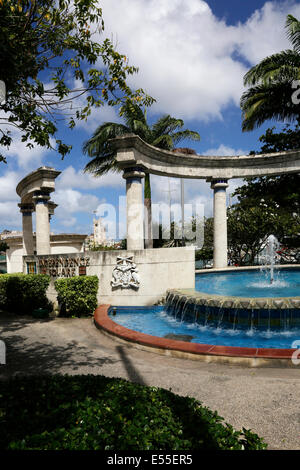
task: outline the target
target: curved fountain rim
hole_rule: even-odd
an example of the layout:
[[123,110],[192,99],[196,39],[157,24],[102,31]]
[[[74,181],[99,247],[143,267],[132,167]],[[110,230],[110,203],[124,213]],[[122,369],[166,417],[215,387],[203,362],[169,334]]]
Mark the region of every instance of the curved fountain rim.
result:
[[[197,291],[194,289],[169,289],[166,293],[176,293],[184,296],[193,297],[198,297],[202,299],[214,300],[231,301],[237,300],[243,302],[249,302],[251,308],[262,308],[260,304],[265,301],[270,303],[273,309],[288,308],[299,308],[297,307],[272,304],[275,301],[279,301],[288,303],[294,300],[300,301],[300,296],[272,297],[247,297],[212,294],[205,292]],[[230,267],[218,269],[213,268],[198,270],[196,270],[196,274],[210,274],[227,273],[257,270],[261,269],[263,266]],[[274,269],[300,269],[300,265],[293,264],[291,265],[275,265]],[[248,307],[240,307],[244,309]]]
[[[257,265],[255,266],[230,266],[223,268],[214,268],[196,269],[195,272],[197,274],[220,273],[244,271],[259,270],[270,266]],[[286,265],[275,264],[274,267],[276,269],[300,269],[300,264],[284,264]]]
[[142,349],[149,351],[180,358],[205,360],[207,362],[226,362],[253,367],[272,366],[289,366],[293,367],[292,356],[296,349],[256,348],[251,348],[232,346],[223,346],[192,343],[159,337],[150,335],[133,330],[127,328],[114,322],[108,315],[111,305],[101,305],[94,311],[94,320],[95,326],[107,334],[118,339],[137,346]]
[[[220,302],[230,301],[234,302],[236,300],[249,303],[249,307],[254,308],[263,308],[260,303],[269,301],[270,305],[273,309],[290,308],[300,308],[300,304],[298,307],[285,306],[287,305],[274,304],[275,301],[282,301],[282,303],[286,302],[287,303],[295,300],[300,302],[300,296],[284,297],[250,297],[228,296],[215,294],[211,294],[195,290],[196,289],[167,289],[167,295],[170,293],[175,295],[179,295],[187,298],[187,300],[195,299],[200,300],[214,301],[215,300]],[[248,308],[243,306],[239,308]]]

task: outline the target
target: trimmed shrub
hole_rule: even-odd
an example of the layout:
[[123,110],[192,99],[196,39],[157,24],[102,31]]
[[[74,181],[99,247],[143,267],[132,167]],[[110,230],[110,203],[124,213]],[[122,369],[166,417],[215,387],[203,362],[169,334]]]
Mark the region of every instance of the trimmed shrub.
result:
[[51,311],[52,306],[46,296],[46,292],[50,282],[50,276],[39,274],[25,274],[20,273],[16,274],[4,274],[0,276],[0,309],[19,314],[30,314],[33,310],[41,308]]
[[266,448],[263,440],[250,430],[237,431],[217,414],[193,398],[179,396],[160,388],[143,386],[118,379],[89,375],[67,376],[45,376],[17,377],[0,383],[0,450],[107,450],[112,451],[135,450],[260,450]]
[[76,276],[74,277],[57,279],[54,284],[58,294],[57,299],[60,306],[60,316],[74,316],[79,317],[93,314],[97,306],[98,278],[97,276]]

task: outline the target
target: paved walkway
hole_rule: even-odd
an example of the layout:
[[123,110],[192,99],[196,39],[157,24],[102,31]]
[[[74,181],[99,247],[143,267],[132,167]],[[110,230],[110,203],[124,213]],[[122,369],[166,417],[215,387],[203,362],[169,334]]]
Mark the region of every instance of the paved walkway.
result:
[[250,428],[264,438],[272,449],[300,449],[300,369],[278,369],[272,368],[254,369],[218,364],[207,364],[195,361],[164,357],[151,353],[144,352],[110,339],[95,328],[91,319],[66,319],[36,320],[13,316],[4,318],[0,318],[0,339],[5,341],[7,349],[7,365],[0,365],[0,379],[20,374],[64,373],[73,374],[100,374],[112,377],[122,377],[143,384],[167,388],[178,394],[193,396],[198,399],[205,405],[215,410],[236,428]]

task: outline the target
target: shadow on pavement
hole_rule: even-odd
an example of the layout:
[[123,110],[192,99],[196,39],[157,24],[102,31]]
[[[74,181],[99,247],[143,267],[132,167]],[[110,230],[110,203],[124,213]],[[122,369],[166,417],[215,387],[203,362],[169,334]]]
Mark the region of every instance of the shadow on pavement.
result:
[[116,346],[116,350],[118,353],[125,367],[128,377],[130,381],[138,383],[142,385],[148,385],[142,376],[135,367],[133,363],[127,355],[124,347],[119,345],[120,346]]
[[[34,337],[29,339],[21,334],[23,329],[37,323],[48,323],[56,320],[50,319],[37,320],[29,318],[19,318],[15,316],[7,321],[1,318],[0,323],[0,339],[4,341],[6,346],[6,365],[0,364],[0,379],[8,378],[15,375],[50,374],[61,373],[62,369],[68,369],[72,373],[86,373],[82,368],[87,367],[91,369],[94,366],[98,368],[107,364],[114,364],[121,361],[108,356],[101,356],[91,349],[79,343],[75,340],[67,340],[64,345],[57,345],[47,339],[47,328],[45,328],[45,342],[42,342],[40,336],[35,342]],[[89,373],[93,373],[90,369]]]

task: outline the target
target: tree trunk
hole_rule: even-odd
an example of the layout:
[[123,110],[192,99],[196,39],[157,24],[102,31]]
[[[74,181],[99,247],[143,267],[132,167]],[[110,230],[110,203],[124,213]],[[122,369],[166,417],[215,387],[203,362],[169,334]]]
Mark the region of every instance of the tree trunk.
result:
[[145,176],[144,195],[145,219],[145,248],[153,248],[152,229],[152,216],[151,199],[151,195],[150,176],[147,172]]

